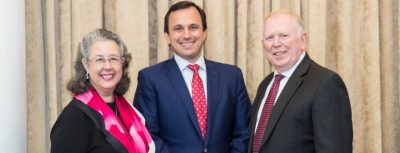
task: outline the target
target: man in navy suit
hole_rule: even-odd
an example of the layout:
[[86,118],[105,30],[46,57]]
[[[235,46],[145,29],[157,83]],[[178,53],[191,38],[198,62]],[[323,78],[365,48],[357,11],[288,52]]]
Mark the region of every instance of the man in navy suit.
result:
[[287,10],[277,10],[269,15],[266,20],[264,25],[263,44],[266,56],[271,64],[276,70],[266,77],[259,86],[253,106],[250,124],[250,140],[248,153],[352,153],[352,121],[350,103],[349,97],[344,83],[338,74],[319,65],[312,60],[310,58],[305,51],[307,43],[306,34],[303,29],[300,18],[294,13]]
[[[234,66],[210,61],[204,58],[202,47],[207,35],[207,29],[206,16],[203,10],[193,3],[186,1],[182,1],[171,6],[165,17],[164,24],[164,28],[165,36],[173,53],[173,58],[141,70],[138,75],[138,84],[135,96],[134,105],[144,116],[146,120],[146,125],[152,136],[156,145],[156,152],[161,153],[198,153],[202,152],[217,153],[246,153],[248,145],[248,128],[250,116],[250,101],[245,86],[241,70]],[[192,70],[193,65],[200,68]],[[191,97],[201,97],[197,99]]]

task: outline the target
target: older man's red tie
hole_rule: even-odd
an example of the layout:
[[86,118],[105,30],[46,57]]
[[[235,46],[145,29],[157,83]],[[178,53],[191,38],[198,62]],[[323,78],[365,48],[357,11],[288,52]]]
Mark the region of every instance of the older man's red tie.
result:
[[275,79],[270,90],[266,100],[263,107],[258,124],[255,135],[253,141],[252,148],[253,146],[252,152],[255,153],[259,153],[264,135],[265,130],[271,111],[272,113],[272,108],[273,108],[277,93],[278,93],[280,82],[284,76],[280,74],[276,74],[278,75],[275,75]]

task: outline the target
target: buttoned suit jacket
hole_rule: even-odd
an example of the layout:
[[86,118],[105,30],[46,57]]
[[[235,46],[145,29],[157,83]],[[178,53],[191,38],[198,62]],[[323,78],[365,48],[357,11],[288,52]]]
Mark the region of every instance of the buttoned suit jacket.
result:
[[248,128],[250,117],[250,110],[251,104],[244,83],[243,77],[239,68],[229,65],[205,60],[207,79],[207,103],[208,115],[206,137],[203,141],[190,93],[186,85],[180,70],[175,60],[173,58],[141,70],[138,75],[138,84],[135,95],[134,105],[144,116],[146,120],[146,125],[154,140],[156,145],[156,152],[163,153],[194,153],[207,152],[212,153],[247,152],[248,140]]
[[[269,118],[265,131],[260,153],[352,153],[352,124],[350,102],[346,87],[340,76],[334,72],[323,67],[311,60],[307,54],[306,55],[291,76],[277,99]],[[273,72],[260,83],[253,105],[249,130],[250,140],[248,153],[252,152],[252,145],[254,137],[257,119],[257,112],[261,106],[260,106],[268,85],[271,81],[273,77]]]

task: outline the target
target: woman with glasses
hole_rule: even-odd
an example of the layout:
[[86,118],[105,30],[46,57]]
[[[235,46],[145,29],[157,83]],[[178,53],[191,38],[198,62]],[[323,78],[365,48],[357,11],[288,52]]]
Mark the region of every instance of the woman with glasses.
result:
[[154,152],[155,147],[151,136],[144,125],[144,120],[141,114],[130,104],[126,100],[122,95],[129,89],[130,80],[128,76],[128,68],[131,57],[125,45],[118,35],[104,29],[99,29],[85,36],[79,45],[77,58],[75,64],[75,71],[74,76],[67,85],[67,89],[72,92],[74,96],[70,103],[66,106],[54,125],[51,132],[51,153],[58,153],[136,153],[143,153]]

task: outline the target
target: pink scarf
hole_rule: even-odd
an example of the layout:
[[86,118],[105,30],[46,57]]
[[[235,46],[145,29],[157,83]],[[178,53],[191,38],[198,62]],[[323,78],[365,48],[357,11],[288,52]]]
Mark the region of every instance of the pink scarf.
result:
[[104,120],[106,130],[112,135],[116,138],[122,143],[129,153],[147,153],[149,150],[149,144],[153,141],[149,133],[142,122],[141,118],[138,115],[132,106],[127,101],[123,96],[113,96],[116,104],[117,111],[120,116],[121,121],[117,116],[98,94],[94,89],[89,89],[86,93],[80,94],[75,95],[75,98],[81,101],[96,111],[101,114]]

